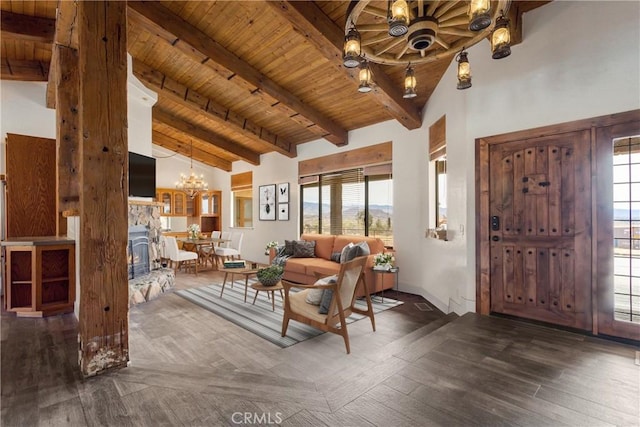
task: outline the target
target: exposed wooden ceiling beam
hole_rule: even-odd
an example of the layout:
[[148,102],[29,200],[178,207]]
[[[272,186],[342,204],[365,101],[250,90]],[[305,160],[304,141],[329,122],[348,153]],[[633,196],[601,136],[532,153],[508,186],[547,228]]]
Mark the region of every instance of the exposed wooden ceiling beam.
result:
[[46,104],[47,108],[55,108],[55,89],[56,91],[55,81],[57,72],[58,62],[57,58],[58,52],[55,45],[61,45],[69,48],[78,49],[78,41],[77,2],[75,1],[58,1],[55,23],[55,31],[53,35],[52,58],[50,65],[46,96]]
[[[344,33],[314,2],[298,1],[265,1],[287,19],[294,28],[298,31],[324,55],[346,73],[354,83],[358,85],[357,73],[351,72],[342,65],[342,53],[344,38]],[[415,129],[420,127],[422,123],[420,109],[411,102],[401,97],[401,89],[395,86],[385,73],[383,67],[376,64],[370,63],[370,68],[374,76],[377,87],[372,92],[385,107],[391,116],[397,120],[408,129]]]
[[18,14],[2,10],[1,16],[1,21],[0,26],[2,38],[10,38],[33,42],[51,43],[55,30],[55,21],[54,19]]
[[40,61],[19,60],[6,58],[2,58],[1,67],[1,79],[4,80],[29,81],[48,81],[49,63]]
[[192,135],[200,140],[205,141],[226,151],[254,165],[260,165],[260,156],[259,154],[223,137],[216,135],[211,132],[189,122],[179,118],[157,107],[153,107],[152,116],[153,120],[161,122],[181,132]]
[[155,144],[182,155],[189,157],[192,155],[194,159],[207,165],[221,169],[228,172],[232,171],[232,166],[231,162],[216,156],[204,150],[194,147],[192,152],[190,145],[161,133],[157,131],[152,131],[152,142]]
[[139,25],[166,39],[182,52],[198,61],[203,62],[215,71],[244,87],[253,86],[249,89],[251,94],[264,92],[277,101],[290,109],[289,117],[302,116],[313,124],[308,129],[337,145],[345,145],[348,141],[348,132],[332,120],[304,103],[296,96],[227,50],[207,35],[178,16],[157,2],[146,2],[128,1],[130,19]]
[[180,83],[139,61],[134,59],[133,66],[133,72],[146,86],[155,91],[161,96],[178,102],[192,111],[216,122],[226,126],[248,138],[261,144],[269,151],[274,150],[293,159],[297,153],[296,145],[226,108],[215,101]]

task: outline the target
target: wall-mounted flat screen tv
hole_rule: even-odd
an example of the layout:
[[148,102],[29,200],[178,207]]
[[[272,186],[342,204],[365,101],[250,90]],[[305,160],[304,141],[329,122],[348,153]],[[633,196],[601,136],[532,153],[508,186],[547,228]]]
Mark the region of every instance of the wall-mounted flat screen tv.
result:
[[146,197],[155,197],[156,189],[156,159],[151,157],[146,156],[131,152],[129,152],[129,196]]

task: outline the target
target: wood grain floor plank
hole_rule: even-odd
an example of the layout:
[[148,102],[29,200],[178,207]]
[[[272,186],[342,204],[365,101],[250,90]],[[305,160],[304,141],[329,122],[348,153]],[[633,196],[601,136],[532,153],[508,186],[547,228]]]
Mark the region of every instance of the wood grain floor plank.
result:
[[331,427],[312,413],[306,410],[302,410],[287,418],[282,421],[281,425],[285,427],[297,427],[301,426],[316,427]]
[[345,406],[345,409],[355,412],[356,411],[368,422],[376,426],[385,427],[389,426],[400,427],[416,427],[416,421],[408,417],[401,412],[380,404],[378,401],[369,397],[362,396]]
[[382,384],[366,392],[366,396],[376,400],[381,405],[401,413],[415,421],[416,425],[427,426],[439,426],[462,425],[469,421],[452,413],[442,411],[432,406],[428,402],[418,400],[411,396],[404,395],[388,386]]
[[[39,409],[38,414],[39,420],[38,425],[43,426],[59,427],[60,426],[78,426],[87,425],[87,421],[84,414],[82,403],[79,397],[77,397],[72,399],[61,401],[43,408]],[[5,424],[8,426],[12,424]]]
[[[536,398],[549,401],[571,409],[607,423],[618,425],[630,426],[639,425],[640,417],[638,410],[638,404],[628,408],[623,412],[596,402],[547,386],[542,386],[536,395]],[[636,412],[633,416],[627,412]]]

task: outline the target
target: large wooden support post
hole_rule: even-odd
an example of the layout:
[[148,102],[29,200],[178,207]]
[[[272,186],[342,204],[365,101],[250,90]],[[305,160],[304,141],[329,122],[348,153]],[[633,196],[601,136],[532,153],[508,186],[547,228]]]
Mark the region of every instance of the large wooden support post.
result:
[[125,367],[129,359],[128,336],[128,286],[126,253],[127,237],[128,159],[127,146],[127,100],[126,1],[81,1],[77,3],[79,22],[79,62],[80,68],[81,142],[80,249],[80,270],[81,290],[79,316],[80,365],[83,376],[92,376],[112,368]]
[[55,82],[56,118],[57,127],[56,132],[57,188],[56,206],[57,216],[57,235],[66,234],[66,220],[62,212],[66,212],[77,215],[80,205],[80,170],[79,166],[80,144],[79,88],[80,81],[78,58],[78,53],[76,49],[60,45],[53,45],[54,52],[52,60],[58,62],[52,69],[56,70]]

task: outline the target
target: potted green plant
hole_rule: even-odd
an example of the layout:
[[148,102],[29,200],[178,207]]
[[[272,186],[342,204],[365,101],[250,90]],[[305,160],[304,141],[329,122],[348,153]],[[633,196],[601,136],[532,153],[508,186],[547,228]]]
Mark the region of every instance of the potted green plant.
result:
[[260,283],[264,286],[275,286],[282,278],[285,269],[281,266],[276,265],[272,265],[258,270],[256,275]]

